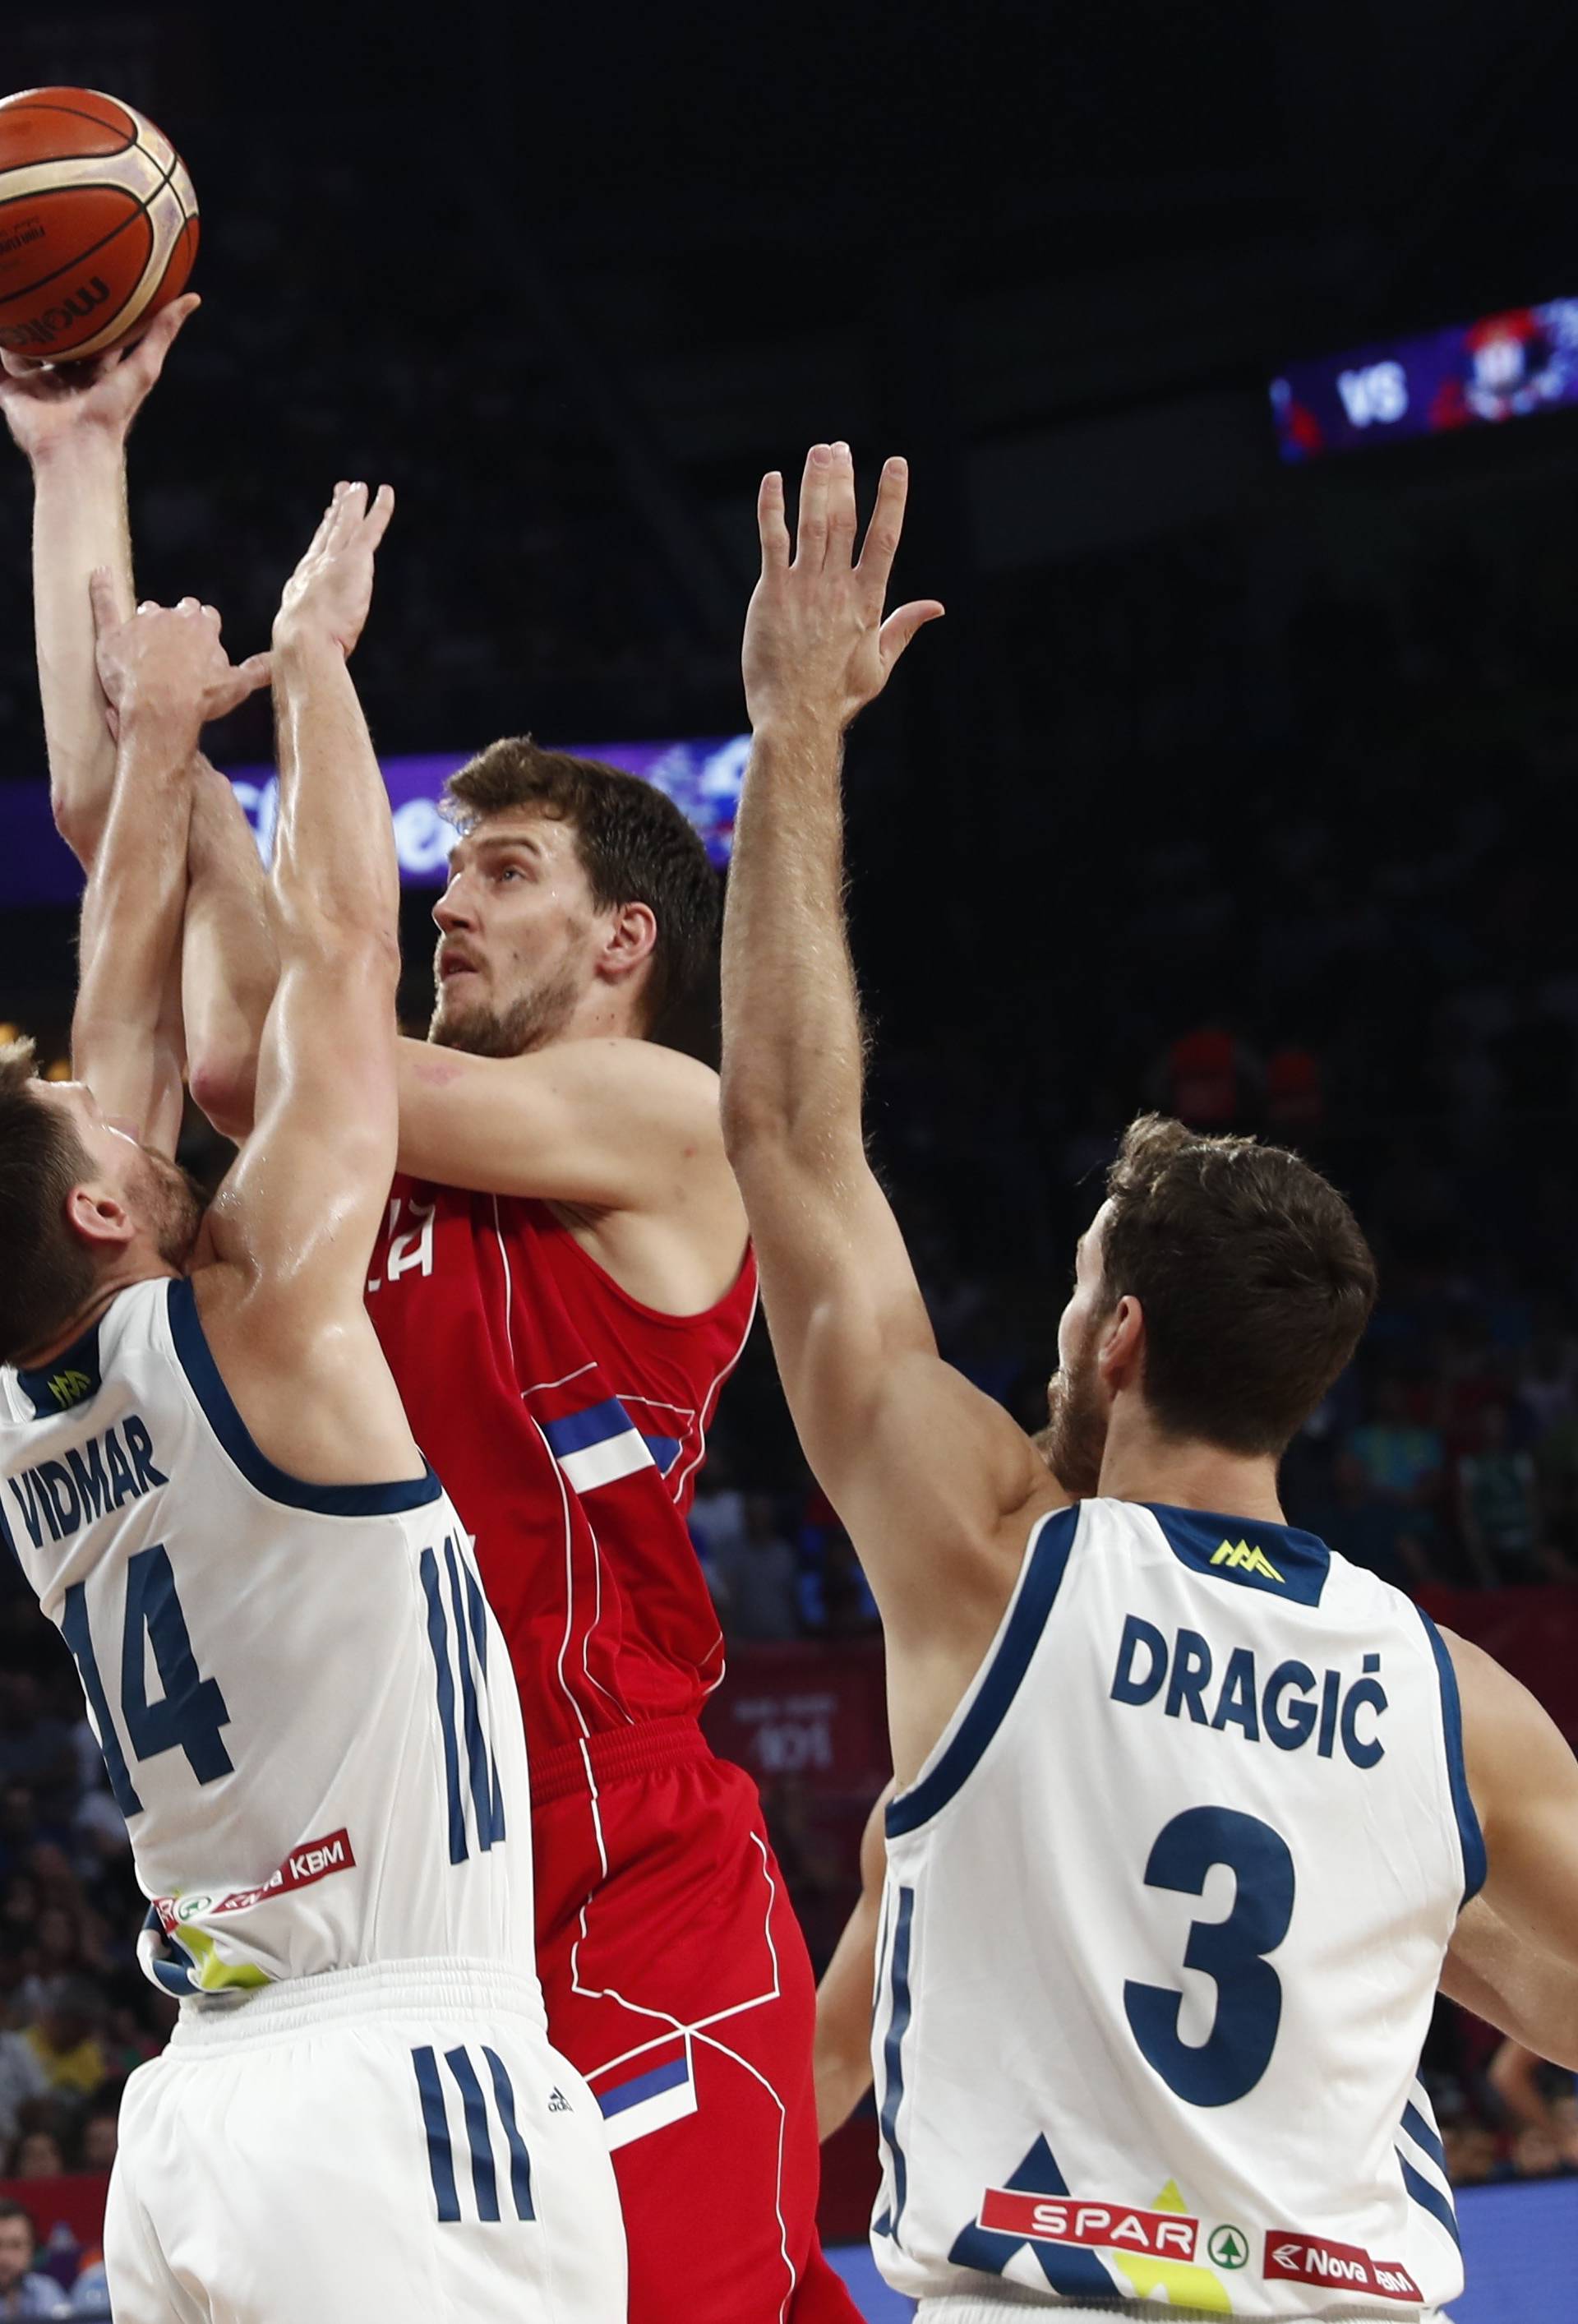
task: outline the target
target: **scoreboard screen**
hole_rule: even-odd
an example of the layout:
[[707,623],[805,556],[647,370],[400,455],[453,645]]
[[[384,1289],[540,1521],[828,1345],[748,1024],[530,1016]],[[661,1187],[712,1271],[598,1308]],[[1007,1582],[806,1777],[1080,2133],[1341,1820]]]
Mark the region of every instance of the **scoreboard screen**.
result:
[[1502,311],[1421,336],[1291,364],[1270,386],[1281,457],[1301,463],[1386,441],[1501,422],[1578,402],[1578,299]]

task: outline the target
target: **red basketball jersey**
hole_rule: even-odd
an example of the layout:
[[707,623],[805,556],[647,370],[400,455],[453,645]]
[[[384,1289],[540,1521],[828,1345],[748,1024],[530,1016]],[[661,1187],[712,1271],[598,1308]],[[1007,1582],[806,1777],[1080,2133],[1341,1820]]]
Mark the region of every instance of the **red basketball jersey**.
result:
[[743,1350],[757,1305],[756,1265],[748,1253],[735,1284],[713,1309],[682,1318],[661,1314],[629,1296],[583,1248],[546,1204],[422,1185],[398,1176],[369,1276],[368,1307],[415,1432],[474,1539],[483,1581],[511,1652],[534,1764],[590,1735],[657,1718],[694,1717],[723,1671],[722,1634],[685,1523],[717,1397]]

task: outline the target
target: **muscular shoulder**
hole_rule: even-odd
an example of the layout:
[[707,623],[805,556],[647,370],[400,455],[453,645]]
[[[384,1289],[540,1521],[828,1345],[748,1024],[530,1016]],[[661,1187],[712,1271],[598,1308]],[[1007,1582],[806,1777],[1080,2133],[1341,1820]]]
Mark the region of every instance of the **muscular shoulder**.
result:
[[252,1442],[271,1462],[296,1477],[315,1483],[359,1483],[418,1474],[422,1466],[391,1377],[361,1301],[327,1302],[295,1296],[288,1281],[260,1280],[223,1261],[194,1268],[191,1277],[200,1341],[198,1361],[212,1387],[216,1374],[220,1407],[233,1406]]

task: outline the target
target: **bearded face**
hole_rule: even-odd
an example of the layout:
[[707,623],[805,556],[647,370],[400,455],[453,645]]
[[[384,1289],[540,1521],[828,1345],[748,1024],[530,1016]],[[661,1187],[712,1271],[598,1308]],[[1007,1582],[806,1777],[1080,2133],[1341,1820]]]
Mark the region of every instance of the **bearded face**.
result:
[[509,1057],[540,1048],[564,1037],[579,1004],[595,982],[600,918],[573,826],[554,816],[522,811],[485,816],[461,839],[451,856],[449,883],[433,915],[441,936],[435,960],[436,1002],[428,1034],[432,1042],[482,1056]]
[[1107,1432],[1107,1411],[1102,1397],[1095,1357],[1096,1323],[1093,1318],[1083,1333],[1081,1345],[1070,1349],[1048,1387],[1049,1425],[1036,1439],[1037,1447],[1063,1488],[1074,1499],[1087,1499],[1097,1494]]
[[585,978],[578,962],[566,962],[535,983],[518,990],[500,1007],[480,995],[469,997],[457,988],[463,982],[457,976],[451,984],[441,983],[427,1037],[432,1042],[478,1056],[504,1058],[524,1055],[556,1040],[569,1022],[584,986]]
[[129,1205],[152,1235],[161,1259],[168,1266],[182,1271],[192,1256],[206,1204],[194,1181],[175,1163],[142,1146],[127,1176]]
[[1105,1204],[1076,1249],[1074,1288],[1058,1327],[1060,1366],[1048,1386],[1048,1425],[1035,1440],[1038,1450],[1067,1492],[1078,1499],[1096,1494],[1107,1434],[1108,1407],[1096,1359],[1099,1333],[1111,1314],[1104,1280],[1102,1252],[1107,1210]]

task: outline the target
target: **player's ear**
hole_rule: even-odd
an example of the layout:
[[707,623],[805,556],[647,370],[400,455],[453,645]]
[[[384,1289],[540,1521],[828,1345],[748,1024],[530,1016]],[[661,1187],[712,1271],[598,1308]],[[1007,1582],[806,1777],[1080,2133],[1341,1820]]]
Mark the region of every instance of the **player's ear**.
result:
[[74,1186],[67,1199],[66,1218],[71,1231],[87,1244],[101,1248],[129,1244],[136,1233],[136,1223],[120,1196],[105,1181],[94,1181]]
[[1143,1370],[1145,1334],[1143,1314],[1140,1302],[1132,1295],[1124,1295],[1118,1301],[1101,1334],[1097,1351],[1098,1372],[1110,1395],[1116,1395],[1122,1388],[1138,1387]]
[[614,911],[605,942],[601,964],[606,974],[618,977],[625,976],[652,956],[658,935],[656,916],[648,905],[634,900],[619,905]]

